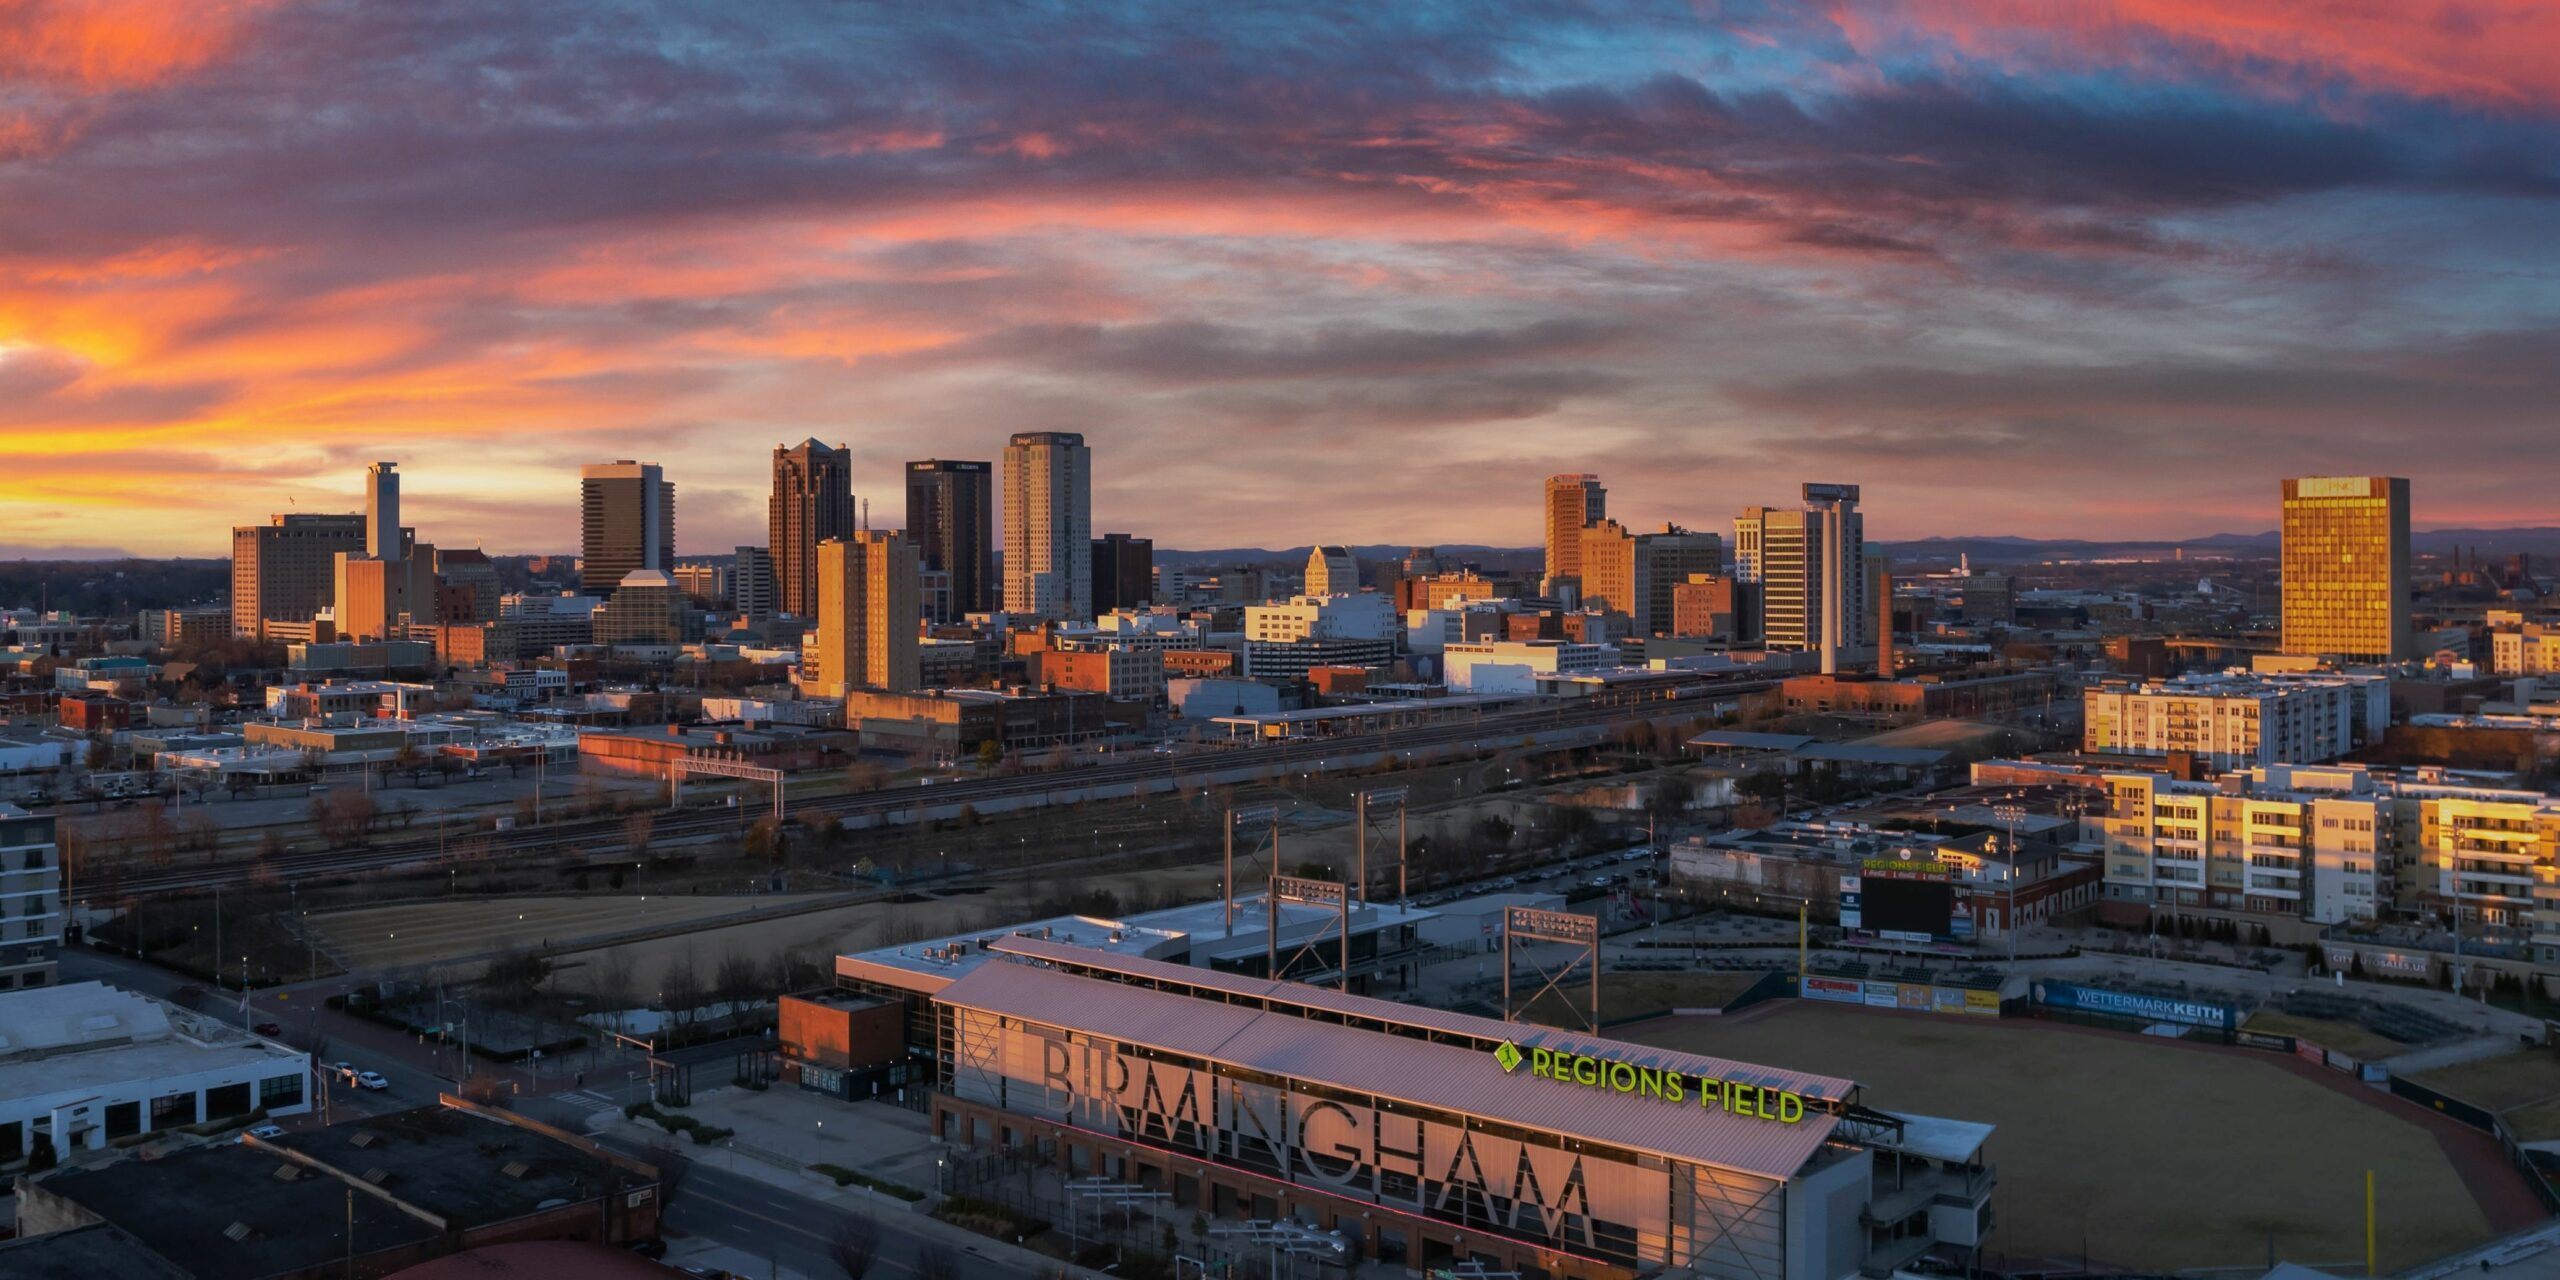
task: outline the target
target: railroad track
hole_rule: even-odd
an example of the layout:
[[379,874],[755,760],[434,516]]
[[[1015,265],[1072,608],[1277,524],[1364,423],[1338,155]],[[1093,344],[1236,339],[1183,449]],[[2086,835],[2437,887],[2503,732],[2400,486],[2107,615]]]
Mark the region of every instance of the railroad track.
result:
[[[1496,746],[1521,734],[1655,717],[1672,708],[1667,703],[1687,704],[1765,690],[1775,682],[1763,680],[1686,686],[1672,699],[1629,704],[1549,708],[1483,717],[1476,721],[1165,757],[1152,755],[1052,772],[809,799],[790,806],[790,812],[879,817],[912,810],[919,804],[939,806],[970,804],[1153,782],[1248,767],[1263,770],[1325,761],[1329,757],[1418,752],[1452,746]],[[356,849],[295,852],[264,860],[141,872],[91,881],[118,898],[182,895],[263,880],[286,881],[333,878],[446,864],[465,851],[487,860],[624,844],[628,814],[600,819],[576,819],[509,831],[472,831],[463,843],[450,838],[405,840]],[[652,823],[651,841],[672,843],[739,830],[745,810],[726,808],[662,813]]]

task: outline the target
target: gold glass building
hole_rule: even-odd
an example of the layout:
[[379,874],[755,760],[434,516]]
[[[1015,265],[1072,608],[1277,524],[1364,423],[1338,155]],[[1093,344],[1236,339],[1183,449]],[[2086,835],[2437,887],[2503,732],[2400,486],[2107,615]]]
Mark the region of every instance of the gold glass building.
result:
[[2410,656],[2410,486],[2404,477],[2309,477],[2283,480],[2281,521],[2282,649],[2285,654],[2335,657],[2358,661],[2390,661]]

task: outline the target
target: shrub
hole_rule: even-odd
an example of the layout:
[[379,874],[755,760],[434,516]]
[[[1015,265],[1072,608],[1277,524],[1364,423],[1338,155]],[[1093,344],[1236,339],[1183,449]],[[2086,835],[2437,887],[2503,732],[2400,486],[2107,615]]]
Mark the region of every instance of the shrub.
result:
[[838,1186],[857,1185],[912,1203],[920,1201],[926,1197],[924,1192],[831,1163],[821,1163],[808,1166],[811,1170],[829,1176]]

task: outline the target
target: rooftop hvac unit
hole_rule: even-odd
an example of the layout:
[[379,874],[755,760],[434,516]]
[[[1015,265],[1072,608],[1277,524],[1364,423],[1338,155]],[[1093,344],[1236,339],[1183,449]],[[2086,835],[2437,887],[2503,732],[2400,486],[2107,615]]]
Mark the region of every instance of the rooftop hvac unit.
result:
[[526,1176],[530,1171],[530,1166],[522,1160],[514,1160],[503,1166],[500,1171],[502,1175],[511,1179],[520,1179]]
[[235,1243],[244,1242],[256,1233],[254,1229],[244,1222],[235,1221],[224,1230],[225,1237]]
[[362,1176],[362,1180],[371,1185],[379,1187],[385,1183],[390,1175],[388,1170],[376,1167],[366,1169]]

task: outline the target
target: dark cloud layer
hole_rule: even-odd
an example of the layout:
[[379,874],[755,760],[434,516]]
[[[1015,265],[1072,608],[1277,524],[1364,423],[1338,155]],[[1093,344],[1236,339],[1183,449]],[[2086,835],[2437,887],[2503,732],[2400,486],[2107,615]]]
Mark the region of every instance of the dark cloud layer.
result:
[[[0,488],[0,520],[67,486],[81,456],[263,441],[271,466],[312,476],[391,446],[458,451],[452,514],[538,542],[568,520],[481,441],[541,436],[562,459],[660,432],[717,517],[684,526],[709,548],[752,537],[753,439],[849,435],[878,463],[1029,425],[1084,428],[1113,456],[1180,459],[1105,475],[1105,498],[1172,541],[1527,537],[1527,517],[1444,484],[1385,505],[1268,484],[1311,453],[1380,475],[1445,463],[1485,492],[1526,488],[1543,469],[1612,469],[1639,507],[1701,525],[1789,485],[1796,469],[1892,465],[1869,489],[1958,532],[1966,485],[2015,496],[2014,529],[2075,519],[2054,488],[2092,469],[2163,496],[2152,525],[2190,520],[2194,486],[2125,467],[2128,456],[2216,468],[2205,494],[2238,510],[2281,469],[2443,467],[2426,490],[2504,508],[2533,501],[2500,460],[2548,438],[2554,304],[2543,242],[2560,195],[2559,86],[2500,50],[2539,31],[2499,8],[2461,31],[2378,4],[2329,5],[2289,40],[2202,18],[2181,29],[2147,11],[2084,20],[2029,5],[1542,3],[1281,6],[770,3],[736,6],[267,1],[180,23],[47,2],[1,11],[0,456],[46,487]],[[2412,434],[2443,428],[2460,443],[2409,458]]]

